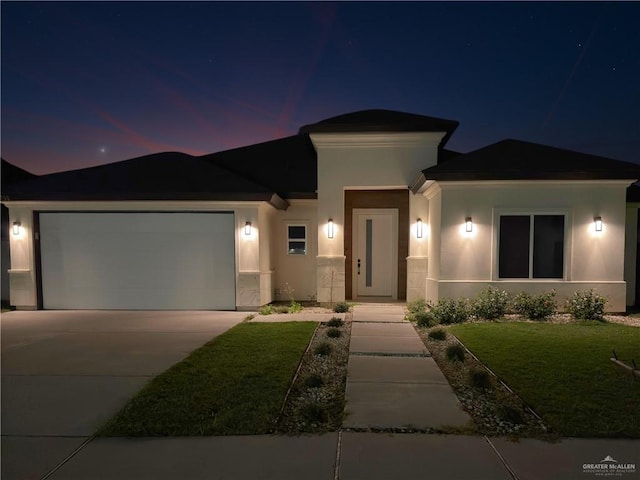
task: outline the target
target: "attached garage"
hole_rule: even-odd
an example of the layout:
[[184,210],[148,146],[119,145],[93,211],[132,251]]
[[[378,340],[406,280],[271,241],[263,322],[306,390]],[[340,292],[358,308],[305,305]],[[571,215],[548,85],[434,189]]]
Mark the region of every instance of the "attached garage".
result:
[[232,212],[199,213],[173,212],[42,212],[37,215],[39,221],[40,297],[41,309],[153,309],[162,310],[207,309],[234,310],[236,306],[235,283],[235,218]]

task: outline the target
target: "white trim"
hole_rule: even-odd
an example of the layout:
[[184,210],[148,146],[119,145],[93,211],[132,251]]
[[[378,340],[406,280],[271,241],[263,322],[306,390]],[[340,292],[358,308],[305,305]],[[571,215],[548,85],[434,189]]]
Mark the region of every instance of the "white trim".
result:
[[599,180],[595,178],[590,180],[489,180],[445,181],[441,180],[433,181],[443,188],[462,188],[496,186],[508,186],[510,185],[525,186],[560,185],[596,185],[600,186],[607,185],[615,186],[624,185],[630,185],[638,180],[632,179],[613,180],[607,179]]
[[3,201],[2,203],[11,208],[19,207],[28,208],[38,211],[49,211],[53,210],[68,211],[93,211],[97,210],[110,211],[128,211],[132,210],[151,211],[161,210],[192,211],[226,210],[231,211],[242,208],[258,207],[268,203],[264,201],[236,202],[225,201]]
[[[308,255],[309,251],[309,239],[308,235],[309,227],[308,222],[302,221],[288,220],[285,222],[286,240],[286,255],[294,257],[304,257]],[[304,227],[304,238],[300,239],[290,238],[289,233],[289,227]],[[290,242],[304,242],[304,253],[291,253],[289,248]]]
[[441,132],[373,132],[365,133],[361,132],[327,133],[312,133],[309,135],[312,142],[316,148],[351,148],[374,147],[401,147],[405,146],[410,147],[432,144],[437,145],[445,135],[446,131]]

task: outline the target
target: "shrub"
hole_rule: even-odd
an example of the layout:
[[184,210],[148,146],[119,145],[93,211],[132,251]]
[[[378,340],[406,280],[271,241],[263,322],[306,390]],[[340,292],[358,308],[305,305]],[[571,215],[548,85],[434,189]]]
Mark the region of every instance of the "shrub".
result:
[[303,385],[307,388],[319,388],[323,386],[324,385],[324,381],[321,375],[317,374],[311,374],[305,378],[303,382]]
[[421,311],[423,312],[418,312],[413,315],[413,321],[415,321],[419,327],[423,327],[428,328],[436,325],[440,322],[438,320],[431,311]]
[[521,293],[515,296],[513,300],[513,308],[515,312],[523,316],[532,320],[544,320],[556,313],[557,309],[555,297],[556,295],[555,289],[535,295],[530,295],[524,292]]
[[499,417],[504,420],[513,424],[520,424],[524,423],[524,419],[521,411],[518,409],[510,405],[504,405],[498,408],[498,413]]
[[337,328],[329,328],[326,333],[327,336],[331,338],[339,338],[342,334],[342,332]]
[[466,299],[457,299],[459,300],[443,298],[435,305],[430,307],[430,312],[439,323],[445,324],[462,323],[468,320],[469,316],[469,308]]
[[471,301],[470,309],[472,314],[476,317],[491,320],[502,317],[506,312],[508,304],[508,296],[507,292],[490,286],[488,289],[479,293],[478,296]]
[[344,313],[348,312],[350,307],[349,306],[346,302],[339,302],[334,305],[333,309],[335,313]]
[[288,308],[288,312],[291,313],[297,313],[303,310],[303,306],[297,302],[292,300]]
[[603,296],[599,295],[592,290],[584,292],[575,292],[572,298],[569,299],[566,304],[566,309],[575,319],[582,320],[603,320],[604,310],[607,300]]
[[323,406],[316,402],[306,403],[300,410],[300,414],[302,418],[311,423],[326,423],[328,420],[328,414]]
[[344,324],[343,320],[338,317],[333,317],[327,322],[327,326],[332,327],[340,327]]
[[446,354],[447,358],[451,361],[464,361],[465,357],[465,352],[463,347],[458,344],[448,346],[446,350]]
[[479,368],[475,368],[470,370],[468,374],[469,378],[470,385],[475,388],[484,389],[488,389],[492,387],[490,376],[488,372],[484,369]]
[[259,309],[259,313],[262,315],[269,315],[274,313],[274,307],[270,304],[268,304],[263,306]]
[[428,333],[428,337],[431,339],[436,340],[445,340],[447,336],[447,334],[444,329],[438,328],[440,329],[436,329],[432,330]]
[[317,355],[325,356],[330,355],[332,351],[332,345],[326,342],[321,342],[323,343],[318,344],[313,352]]
[[276,306],[272,308],[273,313],[286,314],[290,312],[289,307],[280,305],[281,306]]
[[417,321],[417,315],[425,312],[427,308],[428,304],[422,297],[408,303],[406,309],[407,307],[407,314],[405,315],[405,319],[413,322]]

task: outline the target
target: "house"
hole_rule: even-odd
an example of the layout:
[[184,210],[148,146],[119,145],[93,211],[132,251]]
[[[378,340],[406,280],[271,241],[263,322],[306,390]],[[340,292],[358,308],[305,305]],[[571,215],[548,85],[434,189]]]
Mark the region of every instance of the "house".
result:
[[11,304],[26,309],[251,309],[293,294],[297,300],[315,299],[326,303],[351,299],[406,300],[472,296],[492,284],[511,292],[556,290],[560,298],[592,288],[609,298],[608,309],[620,312],[636,301],[638,203],[626,203],[627,188],[640,178],[640,165],[509,139],[462,155],[444,148],[458,125],[456,121],[386,110],[364,110],[303,126],[295,136],[199,157],[178,153],[163,153],[95,167],[42,176],[10,185],[2,193],[10,214],[11,267],[9,271]]

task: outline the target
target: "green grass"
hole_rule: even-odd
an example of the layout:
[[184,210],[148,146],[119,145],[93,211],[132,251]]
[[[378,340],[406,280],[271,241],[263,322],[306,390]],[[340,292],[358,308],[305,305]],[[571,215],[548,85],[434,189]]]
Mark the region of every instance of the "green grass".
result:
[[102,436],[185,436],[251,434],[263,434],[272,432],[286,394],[301,358],[316,328],[316,322],[292,322],[288,323],[243,323],[238,325],[196,350],[187,358],[153,379],[96,433]]
[[621,325],[593,322],[578,324],[487,323],[456,325],[450,329],[472,352],[525,400],[559,435],[581,437],[615,437],[640,438],[640,381],[632,379],[631,375],[610,361],[613,348],[621,360],[640,359],[640,329]]

